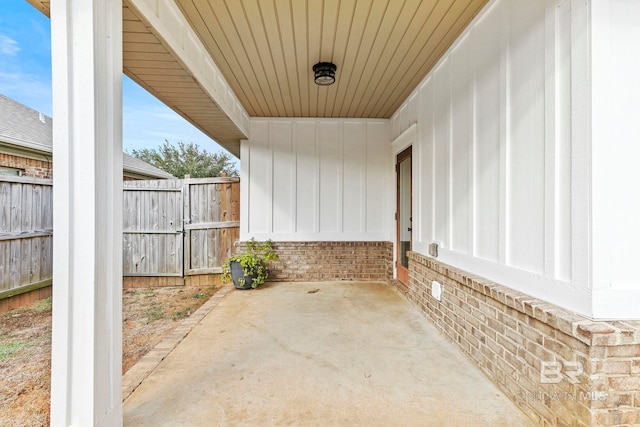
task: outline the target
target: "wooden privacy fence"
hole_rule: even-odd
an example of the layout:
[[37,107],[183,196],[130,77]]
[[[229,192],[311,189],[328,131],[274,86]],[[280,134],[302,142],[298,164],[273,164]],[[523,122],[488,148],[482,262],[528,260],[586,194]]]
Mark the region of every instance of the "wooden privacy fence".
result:
[[[233,242],[239,238],[239,178],[208,178],[204,179],[142,181],[127,181],[124,185],[123,266],[125,286],[146,286],[183,285],[186,279],[189,283],[202,284],[211,282],[208,275],[221,272],[221,266],[231,254]],[[36,290],[41,290],[35,297],[47,297],[52,283],[52,180],[0,175],[0,301]]]
[[53,232],[52,209],[52,180],[0,175],[0,300],[51,285],[52,275],[52,236]]
[[191,283],[201,283],[199,276],[221,273],[223,264],[231,254],[233,242],[239,238],[239,178],[205,178],[199,179],[144,181],[127,181],[124,188],[123,259],[124,287],[176,285],[184,282],[183,276]]

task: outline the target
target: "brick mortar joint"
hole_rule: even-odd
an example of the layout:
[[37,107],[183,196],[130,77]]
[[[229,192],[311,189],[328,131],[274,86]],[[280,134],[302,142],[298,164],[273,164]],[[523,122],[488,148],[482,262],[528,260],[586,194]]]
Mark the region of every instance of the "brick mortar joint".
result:
[[[604,347],[640,344],[640,321],[595,321],[552,304],[538,299],[483,278],[466,272],[437,260],[415,252],[408,252],[408,258],[419,266],[410,265],[410,276],[413,270],[418,276],[425,276],[426,271],[416,271],[416,267],[422,270],[427,269],[442,275],[464,287],[474,290],[502,304],[539,321],[587,345]],[[527,312],[526,307],[531,311]]]

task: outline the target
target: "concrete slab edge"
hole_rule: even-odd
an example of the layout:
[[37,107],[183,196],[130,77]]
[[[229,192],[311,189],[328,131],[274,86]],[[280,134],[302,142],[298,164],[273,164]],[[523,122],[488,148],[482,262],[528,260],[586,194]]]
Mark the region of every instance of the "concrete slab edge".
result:
[[191,331],[197,324],[219,304],[221,300],[231,292],[234,288],[232,284],[226,284],[218,291],[206,302],[188,318],[182,320],[172,333],[167,336],[123,375],[122,384],[122,397],[123,403],[139,386],[177,346]]

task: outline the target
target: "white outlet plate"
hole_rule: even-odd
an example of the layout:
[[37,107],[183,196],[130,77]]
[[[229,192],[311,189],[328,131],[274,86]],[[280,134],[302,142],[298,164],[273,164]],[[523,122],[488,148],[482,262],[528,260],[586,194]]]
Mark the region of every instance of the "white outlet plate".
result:
[[431,290],[432,297],[439,301],[441,301],[442,295],[442,286],[439,282],[435,281],[432,281],[432,285]]

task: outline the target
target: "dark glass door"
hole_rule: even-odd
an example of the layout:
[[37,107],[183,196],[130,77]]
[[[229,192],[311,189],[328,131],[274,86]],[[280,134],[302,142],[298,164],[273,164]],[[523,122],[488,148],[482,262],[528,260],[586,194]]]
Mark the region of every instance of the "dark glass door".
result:
[[397,187],[397,207],[396,212],[397,234],[396,244],[397,252],[397,278],[404,284],[408,284],[408,261],[407,252],[411,251],[412,241],[412,181],[411,146],[397,155],[396,163]]

